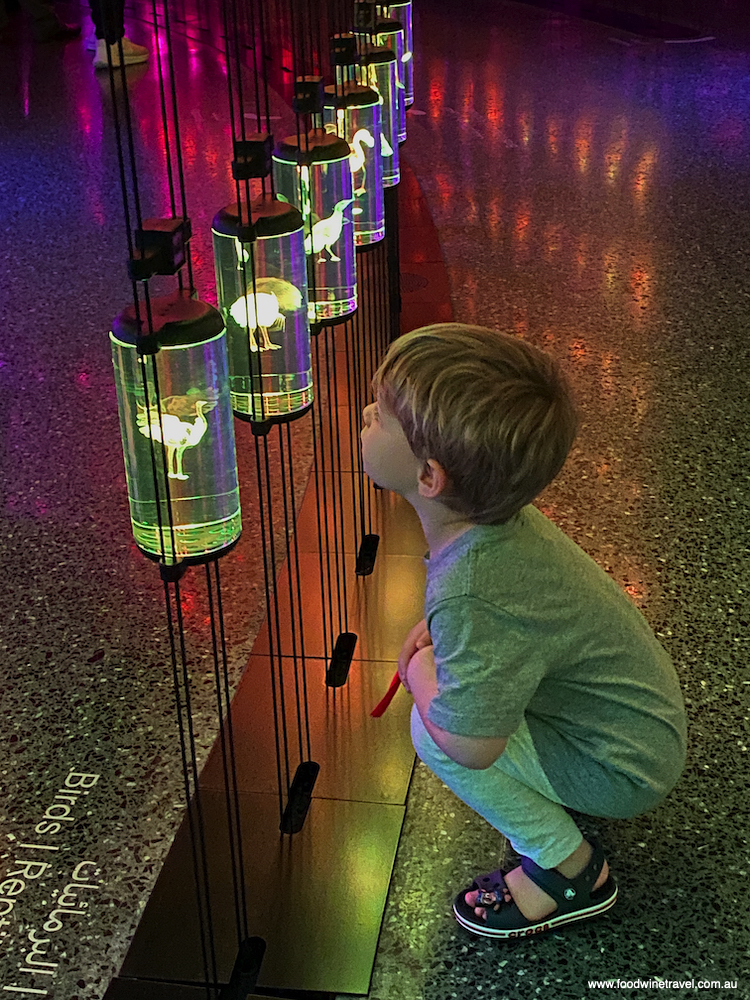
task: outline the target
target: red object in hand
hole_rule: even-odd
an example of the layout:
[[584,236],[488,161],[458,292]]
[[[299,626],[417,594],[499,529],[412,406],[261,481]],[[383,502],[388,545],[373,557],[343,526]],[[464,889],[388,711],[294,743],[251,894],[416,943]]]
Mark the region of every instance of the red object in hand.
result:
[[372,711],[370,716],[377,718],[381,717],[392,701],[401,683],[399,674],[397,671],[393,678],[386,694]]

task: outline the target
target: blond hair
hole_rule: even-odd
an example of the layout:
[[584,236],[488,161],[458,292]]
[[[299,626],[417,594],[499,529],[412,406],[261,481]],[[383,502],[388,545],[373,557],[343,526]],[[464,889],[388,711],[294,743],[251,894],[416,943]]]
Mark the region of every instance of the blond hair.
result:
[[392,343],[372,382],[374,392],[400,423],[414,456],[421,460],[434,459],[444,468],[450,482],[439,498],[449,509],[478,524],[504,523],[533,500],[561,470],[576,435],[577,420],[568,385],[551,356],[514,336],[479,327],[450,323],[427,326],[403,335]]

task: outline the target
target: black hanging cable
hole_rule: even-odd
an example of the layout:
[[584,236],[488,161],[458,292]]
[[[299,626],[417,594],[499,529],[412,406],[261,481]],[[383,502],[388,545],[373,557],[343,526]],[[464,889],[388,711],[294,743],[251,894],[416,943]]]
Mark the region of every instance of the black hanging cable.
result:
[[[333,413],[335,406],[335,386],[332,382],[330,365],[328,336],[325,340],[326,382],[328,389],[328,441],[330,450],[332,471],[332,504],[334,512],[333,521],[334,547],[334,560],[336,584],[338,622],[338,630],[339,634],[344,631],[342,617],[341,573],[339,556],[338,525],[336,519],[335,480],[334,428]],[[336,435],[339,431],[337,413],[336,426]]]
[[[171,159],[170,134],[167,111],[162,63],[158,13],[157,8],[157,0],[152,0],[152,7],[154,30],[154,36],[160,103],[164,141],[166,165],[172,216],[176,218],[176,206],[175,189]],[[182,278],[180,273],[179,278],[181,287]]]
[[[121,81],[124,109],[124,115],[126,127],[134,205],[138,230],[142,228],[143,223],[137,174],[135,150],[128,88],[122,45],[122,39],[118,39],[118,45],[121,74]],[[114,76],[114,69],[111,54],[111,47],[107,46],[110,75]]]
[[389,317],[390,322],[389,341],[397,338],[400,328],[401,304],[400,271],[400,239],[399,200],[398,193],[394,191],[394,195],[391,201],[391,252],[388,259],[389,293],[390,306]]
[[[174,66],[170,19],[167,0],[164,0],[163,6],[167,47],[167,56],[169,69],[174,129],[176,159],[182,214],[183,220],[188,218],[184,172],[180,133],[180,129],[176,85],[176,76]],[[185,249],[186,262],[190,295],[194,293],[195,288],[193,275],[190,242],[188,241]]]
[[[266,30],[263,12],[263,2],[259,3],[256,9],[256,0],[251,0],[250,6],[251,16],[253,26],[254,76],[256,100],[257,126],[257,131],[262,132],[261,121],[260,88],[262,80],[264,90],[266,123],[265,128],[266,133],[271,134],[270,119],[270,108],[268,88],[268,74],[266,64]],[[275,198],[275,185],[272,171],[269,178],[271,195]],[[262,195],[266,196],[266,175],[261,178]],[[259,75],[258,66],[259,57],[262,69]],[[257,23],[257,36],[255,29]]]
[[[292,654],[294,669],[295,692],[297,715],[297,723],[300,761],[304,759],[302,727],[302,715],[300,699],[299,664],[297,649],[297,627],[295,621],[294,583],[292,571],[293,567],[291,555],[289,507],[285,469],[284,443],[282,425],[278,424],[278,436],[285,532],[290,616]],[[302,639],[304,628],[302,608],[300,604],[298,609],[300,638]],[[294,483],[293,478],[291,482],[292,504],[294,507]],[[300,647],[304,649],[304,640]]]
[[[264,15],[264,6],[262,2],[258,5],[259,17],[260,41],[260,52],[263,68],[262,78],[264,95],[264,103],[266,119],[266,131],[271,133],[270,120],[270,109],[269,90],[268,73],[266,72],[267,48],[267,34],[266,23]],[[273,192],[273,177],[271,174],[272,194]],[[255,0],[253,0],[253,6],[255,6]],[[256,90],[257,88],[257,78],[256,80]]]
[[[165,446],[161,448],[163,480],[172,551],[167,560],[160,486],[155,453],[155,423],[151,417],[151,407],[155,406],[162,443],[166,440],[157,359],[159,353],[144,352],[140,303],[137,283],[133,279],[133,295],[136,320],[137,346],[144,391],[156,504],[156,517],[168,620],[170,645],[186,799],[196,885],[196,896],[206,991],[209,1000],[218,983],[215,941],[211,905],[205,827],[198,774],[198,760],[193,722],[184,625],[178,577],[173,581],[182,675],[178,669],[173,612],[167,574],[169,564],[178,562]],[[233,746],[231,752],[233,782],[230,789],[222,714],[222,697],[229,698],[226,646],[217,566],[216,582],[225,688],[222,693],[222,679],[219,667],[219,648],[209,566],[206,571],[210,610],[218,710],[225,769],[225,790],[228,809],[230,848],[235,889],[235,912],[239,948],[243,931],[247,932],[247,918],[244,894],[244,878],[237,880],[237,862],[242,867],[238,801]],[[160,98],[172,218],[176,217],[176,198],[173,173],[169,117],[167,112],[160,44],[158,11],[154,0],[153,7]],[[122,42],[118,40],[124,108],[135,211],[138,229],[144,231],[138,185],[133,130]],[[173,119],[182,216],[188,223],[169,13],[165,5],[164,12],[171,86]],[[108,45],[108,58],[128,240],[129,259],[135,261],[122,138],[120,127],[111,50]],[[148,280],[142,284],[149,339],[154,340],[154,324]],[[236,807],[237,841],[235,848],[230,802],[233,793]],[[189,243],[186,247],[186,259],[191,295],[194,289]],[[152,370],[153,395],[149,390],[149,357]],[[183,277],[180,269],[178,275],[179,290],[183,290]]]
[[377,333],[378,321],[377,298],[377,283],[374,262],[374,258],[378,251],[377,245],[368,255],[367,282],[368,314],[369,319],[368,328],[368,345],[369,351],[368,382],[372,381],[377,364]]
[[250,3],[248,7],[250,19],[249,26],[252,43],[252,51],[253,71],[255,83],[255,88],[254,92],[255,100],[256,132],[262,132],[261,119],[261,109],[259,79],[258,60],[260,45],[259,32],[256,19],[255,3]]
[[382,265],[384,249],[387,245],[388,237],[388,221],[386,212],[386,236],[377,246],[373,254],[373,278],[375,285],[375,367],[378,366],[382,357],[383,331],[384,290]]
[[370,290],[369,288],[371,321],[370,330],[370,365],[369,378],[371,382],[379,362],[379,344],[380,336],[379,332],[380,318],[380,288],[378,280],[377,266],[378,258],[385,241],[383,240],[374,247],[369,264],[370,274]]
[[233,807],[233,796],[230,784],[230,747],[228,741],[228,735],[225,729],[223,681],[220,665],[219,642],[210,565],[206,563],[205,568],[212,646],[215,688],[223,775],[232,880],[235,921],[238,952],[244,938],[238,873],[237,832]]
[[[318,477],[318,468],[322,476],[322,504],[323,530],[328,541],[328,493],[325,474],[326,470],[325,443],[323,431],[323,416],[319,391],[313,411],[313,436],[319,546],[321,563],[320,569],[324,644],[324,656],[328,662],[328,635],[333,641],[332,596],[330,565],[330,555],[327,544],[324,551],[321,535],[321,490]],[[292,72],[295,82],[302,74],[300,60],[297,53],[297,40],[299,33],[296,29],[296,20],[294,8],[294,0],[288,0],[292,63]],[[298,150],[309,152],[309,142],[307,131],[301,124],[301,115],[296,115],[296,123]],[[321,387],[319,345],[321,332],[314,337],[315,346],[316,386]],[[316,297],[315,270],[311,267],[312,279],[312,296],[314,302]],[[317,443],[315,417],[317,411],[320,433],[319,441],[320,447],[318,452]],[[302,171],[300,166],[299,187],[300,201],[303,197],[302,180]],[[328,588],[326,592],[324,573],[322,564],[325,556]],[[312,243],[312,219],[310,214],[308,221],[310,227],[309,236]],[[329,630],[326,629],[326,603],[328,608],[329,618]]]
[[303,15],[303,23],[306,22],[305,34],[304,35],[307,43],[305,57],[303,61],[307,74],[314,75],[314,48],[312,10],[310,0],[303,0],[303,4],[306,9]]
[[[381,290],[381,299],[379,309],[379,313],[381,334],[379,356],[379,361],[381,363],[388,349],[389,331],[389,319],[391,312],[388,266],[389,253],[388,236],[388,231],[385,239],[387,244],[380,256],[380,273],[379,286]],[[387,221],[387,230],[389,226]]]
[[[191,852],[195,877],[196,901],[201,950],[204,974],[204,982],[207,1000],[211,1000],[212,992],[210,988],[209,949],[206,940],[202,893],[201,894],[198,858],[196,847],[197,835],[191,802],[191,794],[182,700],[180,696],[180,685],[171,596],[168,582],[164,579],[163,584],[168,624],[174,692],[180,743],[184,791],[190,835]],[[213,957],[210,964],[215,965]],[[210,906],[210,901],[206,901]]]
[[283,660],[281,638],[281,627],[278,594],[278,585],[276,575],[276,559],[273,514],[273,504],[268,444],[268,434],[262,436],[266,489],[268,504],[268,537],[272,578],[274,582],[273,593],[273,618],[269,622],[269,637],[275,625],[278,656],[279,688],[279,699],[281,714],[286,783],[286,792],[288,797],[291,784],[290,777],[289,744],[286,704],[286,696],[283,671]]
[[318,16],[315,20],[317,31],[316,61],[313,73],[317,75],[323,75],[323,59],[324,47],[323,43],[324,21],[328,21],[328,8],[323,4],[324,9],[318,10]]
[[233,722],[231,707],[231,693],[228,670],[228,664],[219,563],[217,559],[213,561],[217,602],[224,688],[225,710],[227,722],[227,734],[231,775],[231,783],[234,802],[234,817],[236,829],[243,939],[248,937],[249,932],[247,910],[245,866],[240,817],[239,792],[237,777]]
[[[333,594],[330,561],[331,556],[329,544],[328,491],[326,477],[326,442],[324,430],[324,419],[323,406],[317,407],[319,440],[320,444],[320,465],[322,476],[323,521],[327,544],[324,552],[321,548],[321,560],[325,557],[326,582],[327,586],[324,592],[323,605],[324,627],[325,632],[326,596],[327,598],[328,624],[328,633],[332,640],[334,635],[333,612]],[[317,386],[322,386],[319,342],[321,337],[315,337],[315,358]],[[331,404],[330,393],[327,392],[326,401],[329,408]]]
[[[300,629],[300,635],[303,683],[304,713],[306,729],[307,760],[311,760],[310,724],[306,665],[307,661],[304,642],[304,629]],[[295,529],[292,534],[294,550],[296,579],[297,585],[297,600],[301,617],[303,610],[301,587],[301,578],[299,560],[298,533]],[[294,477],[293,454],[290,423],[288,421],[286,425],[290,476],[292,484],[294,484]],[[296,505],[293,501],[293,509],[296,514]],[[292,487],[292,497],[294,502],[294,491]]]
[[[285,702],[280,643],[277,587],[276,583],[271,490],[267,456],[267,432],[260,431],[266,419],[266,403],[262,388],[262,358],[259,349],[254,359],[251,347],[251,330],[250,309],[246,308],[246,336],[250,390],[250,410],[254,436],[263,558],[273,705],[275,725],[274,729],[280,823],[283,817],[284,805],[283,788],[289,789],[289,768]],[[246,137],[241,60],[235,47],[236,63],[236,81],[233,89],[229,69],[227,74],[234,143],[236,149],[237,133]],[[255,243],[238,240],[238,252],[241,263],[241,281],[244,300],[248,304],[248,286],[252,287],[253,302],[257,303]],[[266,522],[259,436],[263,436],[266,453],[266,488],[268,503],[268,539],[266,535]],[[242,192],[238,179],[236,185],[239,236],[245,231]],[[254,37],[254,66],[257,124],[260,131],[260,109],[257,99],[260,89],[256,50],[257,41]],[[253,225],[249,179],[245,179],[244,191],[249,230]],[[225,6],[226,60],[229,68],[232,58],[227,15]],[[236,88],[240,122],[239,131],[236,124],[235,103],[231,95]],[[282,749],[279,738],[281,721],[285,769],[285,782],[282,778]],[[260,422],[256,411],[256,396],[260,405]],[[235,3],[233,21],[238,25]],[[253,387],[257,384],[259,391],[256,395]],[[274,642],[274,623],[276,627],[276,642]],[[276,647],[278,647],[278,666],[276,660]],[[255,315],[255,333],[258,328]]]
[[[322,631],[324,643],[324,658],[327,663],[329,658],[328,647],[328,631],[326,627],[326,593],[323,563],[325,550],[323,535],[325,533],[327,544],[327,522],[322,522],[323,512],[321,501],[321,475],[323,479],[322,483],[323,499],[325,503],[325,463],[323,453],[323,442],[318,437],[315,420],[315,415],[320,411],[321,403],[319,389],[320,383],[317,359],[317,348],[313,356],[314,372],[314,383],[318,388],[316,395],[315,405],[310,412],[311,420],[310,424],[313,447],[313,472],[315,484],[316,504],[316,519],[317,523],[320,581],[321,605],[323,627]],[[317,336],[314,340],[317,346]]]
[[[336,359],[335,328],[332,328],[331,333],[332,361],[334,396],[337,419],[336,451],[337,467],[335,473],[338,484],[338,508],[340,523],[341,545],[341,571],[342,579],[344,623],[342,631],[348,632],[348,606],[346,556],[346,544],[343,509],[343,488],[341,450],[341,429],[339,420],[338,377]],[[347,434],[351,442],[353,429],[352,424],[354,416],[349,409],[347,420]],[[336,485],[334,481],[334,498],[336,495]],[[334,518],[336,508],[334,504]]]
[[[363,391],[362,382],[362,367],[360,355],[361,331],[362,316],[360,310],[353,316],[353,334],[351,343],[354,373],[354,385],[357,410],[361,412],[364,408],[366,402],[370,402]],[[368,479],[365,478],[361,450],[359,449],[357,455],[357,468],[359,479],[359,520],[361,535],[367,534],[365,523],[366,516],[365,509],[365,495],[369,496]]]
[[[325,626],[326,608],[326,595],[323,562],[324,555],[327,551],[323,544],[323,528],[321,524],[321,492],[320,473],[323,478],[323,520],[327,541],[328,531],[324,444],[321,435],[319,452],[315,423],[315,411],[320,412],[321,402],[319,391],[316,395],[311,424],[313,447],[313,474],[315,479],[317,528],[318,532],[320,587],[322,606],[324,649],[324,659],[328,662],[328,631]],[[304,206],[303,168],[308,169],[308,199],[311,199],[311,167],[309,163],[310,137],[305,115],[297,113],[295,117],[298,152],[306,154],[298,168],[298,193],[300,204]],[[312,46],[307,57],[303,56],[298,60],[293,39],[299,33],[295,30],[293,0],[289,4],[293,79],[295,83],[301,77],[314,73]],[[302,661],[307,739],[307,759],[311,760],[309,716],[307,693],[306,658],[303,649]],[[308,294],[313,303],[317,303],[317,274],[314,266],[308,269]],[[316,385],[320,387],[318,344],[320,333],[319,327],[314,333],[316,348]],[[310,200],[306,222],[308,230],[307,235],[312,246],[312,205]],[[299,577],[297,535],[295,531],[294,539],[299,589]],[[331,608],[330,585],[330,572],[329,568],[329,584],[328,607]],[[298,601],[301,614],[302,608],[301,593],[298,589]],[[292,459],[290,446],[290,469]],[[317,312],[314,304],[313,313]]]
[[[116,143],[125,221],[129,258],[132,259],[134,249],[133,242],[131,216],[126,175],[125,159],[124,155],[116,88],[110,50],[107,47],[109,67],[110,92],[112,101],[113,119],[115,129]],[[136,281],[132,282],[134,299],[137,303],[138,298]]]
[[[355,482],[357,478],[357,460],[354,453],[354,433],[349,434],[349,447],[351,478],[351,506],[353,525],[355,553],[359,551],[362,539],[360,535],[360,525],[356,516],[356,512],[358,500],[357,495],[362,493],[362,483],[360,482],[359,490],[355,489]],[[348,407],[353,420],[356,419],[357,425],[361,419],[361,412],[356,406],[356,402],[352,397],[353,370],[352,323],[351,319],[344,324],[346,351],[346,359],[347,367],[346,371]]]
[[[328,400],[328,425],[332,471],[331,482],[332,488],[330,496],[333,515],[334,554],[339,633],[347,630],[347,625],[342,626],[341,612],[343,595],[344,622],[348,624],[348,612],[346,590],[346,577],[344,579],[342,596],[341,568],[339,556],[339,526],[337,520],[336,471],[333,467],[335,463],[332,424],[332,410],[336,403],[336,385],[331,379],[328,339],[326,335],[325,347],[327,396]],[[299,74],[300,63],[303,57],[299,53],[304,51],[304,9],[300,15],[303,24],[301,29],[294,15],[295,0],[288,0],[293,19],[293,35],[299,39],[298,45],[292,44],[292,63],[296,79]],[[328,492],[324,479],[324,513],[326,528],[328,528]],[[330,581],[330,551],[326,556]],[[333,593],[331,588],[329,606],[332,611]],[[343,511],[341,515],[342,533],[341,545],[343,546]],[[316,352],[318,345],[321,333],[316,339]],[[338,431],[338,411],[335,418]],[[315,279],[313,270],[313,288]],[[339,470],[339,488],[340,486],[340,468]],[[330,636],[333,640],[333,629]],[[312,228],[310,232],[312,241]]]
[[[270,578],[275,581],[275,574],[273,568],[269,569],[269,560],[264,506],[263,483],[260,456],[260,444],[258,436],[254,436],[256,461],[256,472],[258,487],[258,506],[260,517],[260,533],[261,537],[264,568],[264,584],[266,601],[270,666],[271,670],[273,708],[274,712],[274,727],[280,824],[283,818],[284,806],[281,759],[281,750],[279,738],[279,708],[276,684],[277,684],[273,633],[271,618],[271,593],[269,583]],[[287,788],[288,786],[288,766],[287,768]]]
[[[246,337],[250,391],[250,412],[256,420],[254,384],[259,386],[260,422],[266,421],[265,398],[262,389],[262,360],[260,350],[256,351],[257,359],[252,356],[251,339],[258,331],[255,241],[245,242],[238,238],[237,251],[241,266],[241,283],[243,298],[246,305]],[[227,17],[225,15],[226,33],[226,57],[230,112],[232,123],[233,149],[237,148],[238,132],[242,142],[246,141],[245,111],[242,64],[239,47],[239,30],[236,0],[232,4],[234,27],[236,73],[234,79],[229,74],[232,60]],[[238,235],[243,236],[243,203],[240,181],[236,179]],[[250,178],[245,178],[244,188],[245,202],[248,218],[248,229],[252,231],[253,224],[251,203]],[[248,284],[252,285],[253,307],[255,314],[255,328],[252,332],[248,296]],[[255,58],[254,69],[256,98],[259,91],[258,66]],[[256,101],[257,126],[260,131],[260,109]],[[239,130],[235,115],[235,101],[233,95],[235,88]],[[247,274],[248,264],[250,268],[250,283]],[[223,0],[225,13],[228,0]]]
[[[233,21],[233,28],[232,35],[234,43],[234,57],[236,65],[236,77],[237,101],[239,120],[239,129],[241,138],[244,142],[246,138],[245,110],[241,52],[240,45],[241,33],[240,31],[237,0],[232,0],[231,6]],[[229,48],[229,40],[227,37],[227,61],[230,61]],[[258,116],[257,131],[260,131],[259,114]],[[257,64],[256,62],[255,71],[257,77]],[[247,197],[249,201],[249,194],[246,190]],[[255,44],[252,50],[255,54]],[[256,80],[256,93],[257,91],[257,79]]]
[[[229,111],[230,124],[232,133],[233,150],[237,137],[235,114],[234,79],[230,49],[230,34],[228,16],[228,0],[222,0],[220,7],[222,16],[225,44],[224,49]],[[236,180],[237,196],[237,201],[240,201],[239,182]]]
[[[129,260],[134,258],[134,247],[122,135],[115,82],[114,68],[112,64],[111,49],[108,45],[107,49],[109,68],[110,90],[112,104],[125,220]],[[159,534],[162,559],[164,559],[164,535],[161,510],[159,499],[160,492],[156,466],[155,443],[150,437],[150,455],[156,503],[157,527]],[[152,427],[150,403],[151,395],[148,390],[147,367],[142,350],[139,346],[138,351],[140,359],[148,424]],[[137,284],[133,279],[132,283],[137,335],[140,336],[142,324]],[[162,458],[167,496],[167,511],[169,517],[173,553],[174,551],[174,533],[172,521],[168,482],[166,475],[166,456],[162,448]],[[131,155],[132,181],[137,212],[140,221],[140,201],[138,195],[137,175],[134,169],[134,160]],[[149,332],[153,333],[153,324],[148,297],[147,282],[145,287]],[[157,412],[161,427],[158,387],[157,382],[156,395]],[[155,355],[150,355],[153,359],[154,376],[156,380],[156,364]],[[129,127],[129,103],[126,102],[126,115]]]
[[[141,365],[142,380],[146,405],[146,417],[148,422],[151,459],[156,505],[157,525],[160,541],[159,545],[162,565],[168,562],[165,549],[164,529],[161,511],[161,490],[156,468],[156,447],[154,443],[153,422],[151,416],[151,405],[148,384],[147,363],[144,358]],[[160,450],[162,463],[162,481],[164,485],[165,501],[170,538],[170,561],[177,562],[177,552],[170,489],[168,479],[168,466],[166,450],[163,446]],[[151,355],[154,405],[158,421],[161,441],[166,440],[163,422],[163,411],[156,359],[157,355]],[[153,332],[153,320],[148,286],[146,282],[145,293],[145,303],[148,317],[149,331]]]
[[[364,340],[364,326],[367,321],[366,306],[363,295],[363,275],[360,267],[358,277],[358,299],[360,303],[360,307],[354,318],[355,322],[354,351],[355,360],[357,405],[360,410],[370,401],[371,387],[366,378]],[[367,528],[370,499],[369,477],[365,478],[360,450],[358,457],[358,467],[360,475],[360,481],[363,487],[360,497],[360,515],[363,536],[372,532]]]
[[[218,981],[215,940],[208,873],[207,851],[201,792],[199,782],[190,690],[190,685],[185,644],[185,634],[179,581],[175,581],[174,587],[178,633],[180,645],[181,671],[187,722],[188,742],[188,762],[192,778],[193,795],[192,800],[196,811],[199,853],[203,868],[203,887],[206,903],[206,928],[208,939],[208,954],[210,962],[211,981],[215,985]],[[190,803],[187,810],[190,812]]]

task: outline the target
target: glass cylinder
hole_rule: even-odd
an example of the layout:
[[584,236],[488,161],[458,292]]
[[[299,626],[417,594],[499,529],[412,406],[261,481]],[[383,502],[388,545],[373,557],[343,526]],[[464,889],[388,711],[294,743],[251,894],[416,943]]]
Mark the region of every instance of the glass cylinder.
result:
[[403,143],[407,139],[406,118],[405,83],[405,66],[404,59],[405,49],[404,30],[402,24],[392,18],[381,18],[376,22],[374,38],[376,45],[388,48],[396,53],[397,67],[398,111],[397,125],[399,142]]
[[326,130],[346,139],[350,147],[349,165],[352,173],[354,203],[353,210],[355,244],[360,247],[383,240],[385,233],[385,214],[382,171],[383,164],[379,137],[381,133],[381,114],[380,95],[371,88],[348,83],[341,86],[329,86],[325,88],[324,115]]
[[273,170],[277,198],[296,206],[302,215],[304,228],[304,241],[307,263],[310,320],[320,322],[347,316],[357,310],[357,282],[353,219],[351,213],[354,200],[349,144],[343,139],[319,129],[300,136],[289,136],[278,143],[273,155]]
[[402,58],[404,70],[405,106],[411,106],[414,101],[414,73],[413,69],[414,57],[413,22],[412,0],[396,0],[385,5],[378,5],[378,12],[384,16],[398,21],[404,29],[404,52]]
[[241,226],[237,204],[225,207],[214,218],[212,230],[219,307],[227,329],[231,399],[236,417],[254,422],[280,422],[300,416],[312,406],[313,394],[306,262],[302,215],[295,206],[266,195],[249,204],[250,225]]
[[133,534],[138,547],[150,558],[159,558],[165,564],[201,562],[219,555],[235,543],[242,531],[233,421],[229,395],[226,332],[219,311],[180,292],[150,301],[155,336],[152,344],[139,350],[138,326],[133,305],[122,311],[113,322],[111,340]]
[[377,46],[363,45],[360,54],[360,59],[357,71],[359,82],[377,91],[380,96],[381,106],[381,151],[383,163],[383,187],[396,186],[400,180],[398,118],[397,62],[395,53],[388,48]]

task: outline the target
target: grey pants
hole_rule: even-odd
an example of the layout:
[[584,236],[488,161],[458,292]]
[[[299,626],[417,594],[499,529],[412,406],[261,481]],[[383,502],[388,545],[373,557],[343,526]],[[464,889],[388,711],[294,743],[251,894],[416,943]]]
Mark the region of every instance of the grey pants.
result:
[[505,751],[495,763],[485,770],[469,769],[453,761],[439,749],[428,733],[415,705],[411,715],[411,731],[413,744],[419,757],[458,797],[499,831],[506,836],[518,854],[529,857],[541,867],[547,869],[557,866],[581,845],[582,834],[551,786],[540,764],[525,719],[517,731],[509,738]]

